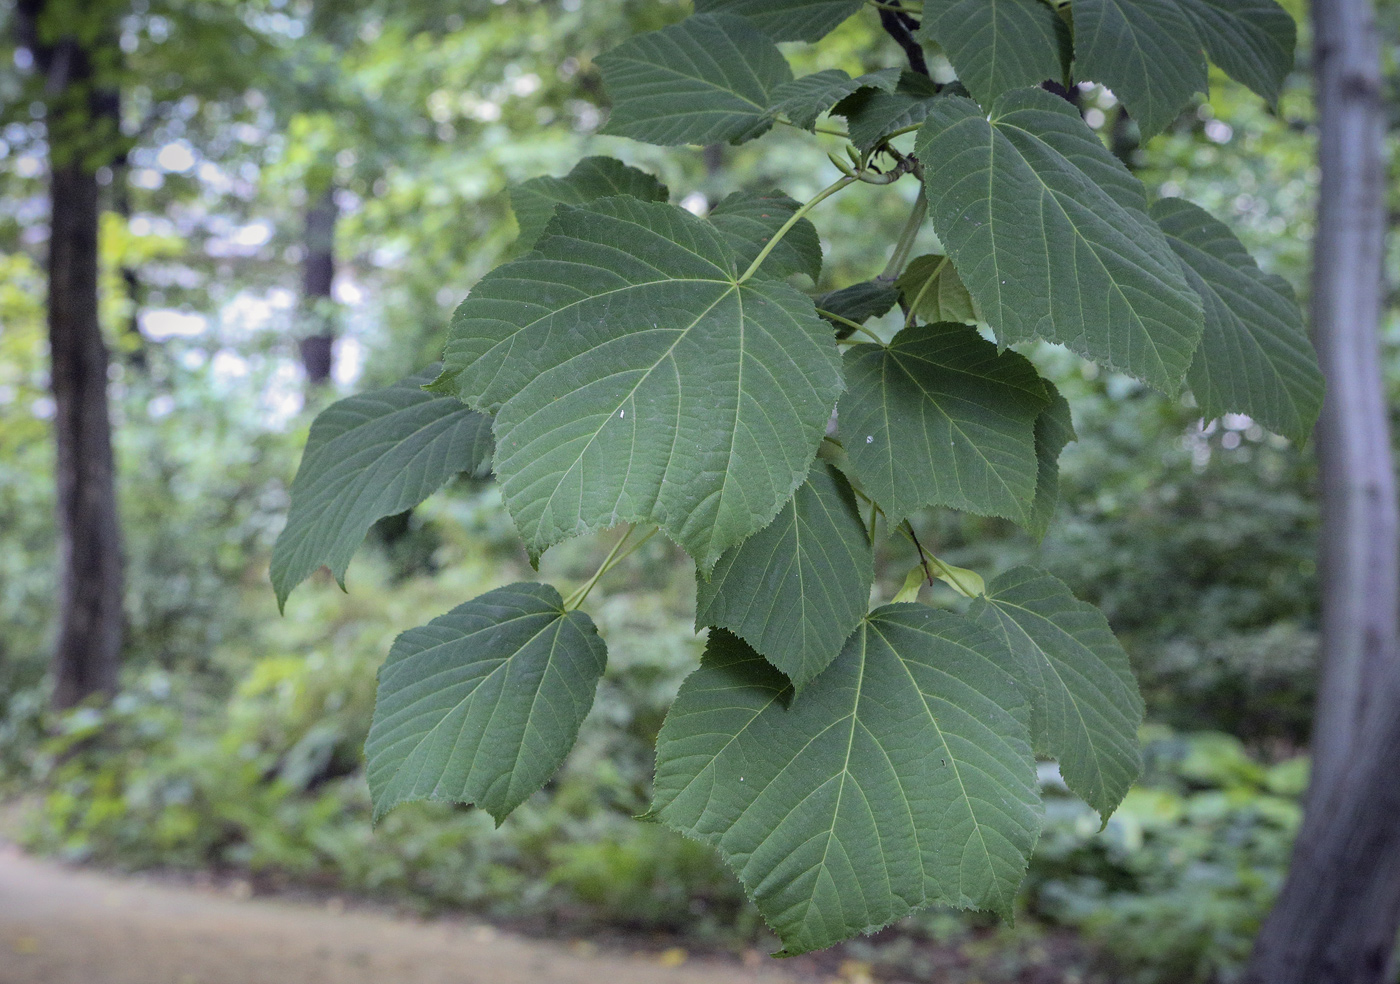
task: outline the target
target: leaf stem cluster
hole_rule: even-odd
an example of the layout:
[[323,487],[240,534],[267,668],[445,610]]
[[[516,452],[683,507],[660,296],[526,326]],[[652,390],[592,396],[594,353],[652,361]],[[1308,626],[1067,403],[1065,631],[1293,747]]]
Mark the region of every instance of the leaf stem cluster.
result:
[[624,549],[635,530],[635,525],[629,525],[592,576],[578,588],[565,600],[564,607],[566,611],[572,611],[580,607],[602,577],[638,550],[658,531],[658,527],[653,527],[624,551]]

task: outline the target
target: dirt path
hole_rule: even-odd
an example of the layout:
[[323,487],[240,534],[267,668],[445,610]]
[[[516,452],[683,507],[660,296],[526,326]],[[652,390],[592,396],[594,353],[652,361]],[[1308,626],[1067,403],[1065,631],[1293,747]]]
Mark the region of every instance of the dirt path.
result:
[[0,984],[800,984],[771,966],[757,969],[691,960],[673,967],[680,953],[632,955],[531,940],[498,932],[490,927],[457,922],[414,922],[376,911],[337,912],[325,905],[258,899],[240,900],[223,893],[79,870],[29,858],[0,841]]

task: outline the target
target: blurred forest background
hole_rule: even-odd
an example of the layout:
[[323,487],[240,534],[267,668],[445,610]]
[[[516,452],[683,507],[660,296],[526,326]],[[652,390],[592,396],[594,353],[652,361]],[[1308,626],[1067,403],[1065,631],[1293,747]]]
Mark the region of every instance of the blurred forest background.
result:
[[[52,647],[57,559],[43,259],[49,234],[45,105],[33,99],[33,59],[14,44],[14,0],[0,0],[0,792],[4,832],[34,851],[124,868],[171,867],[239,874],[261,889],[299,883],[372,895],[424,910],[462,909],[563,935],[609,927],[700,947],[735,950],[771,942],[733,879],[708,849],[631,818],[647,805],[654,738],[670,700],[702,649],[691,624],[693,571],[679,551],[654,541],[589,608],[609,644],[610,665],[578,747],[556,779],[495,831],[486,814],[419,802],[398,809],[372,831],[361,759],[378,667],[396,634],[529,570],[495,490],[463,479],[413,513],[379,523],[350,571],[348,598],[327,576],[302,589],[279,619],[266,568],[311,417],[338,396],[391,382],[435,360],[451,311],[478,278],[512,252],[516,231],[507,186],[605,152],[653,172],[695,210],[736,189],[778,189],[805,200],[836,173],[817,154],[785,152],[780,135],[753,147],[664,151],[596,135],[607,106],[591,58],[631,34],[680,19],[689,4],[662,0],[136,0],[116,39],[133,81],[122,93],[121,127],[131,149],[102,172],[101,291],[127,580],[121,694],[113,701],[53,714],[44,680]],[[1014,930],[984,918],[933,911],[845,949],[852,963],[889,979],[1018,980],[1032,965],[1054,965],[1052,980],[1230,981],[1281,879],[1303,792],[1316,658],[1314,458],[1240,416],[1203,423],[1195,410],[1048,346],[1035,355],[1070,399],[1080,440],[1065,452],[1059,520],[1039,547],[1008,523],[949,514],[925,516],[919,533],[949,561],[990,574],[1032,557],[1105,611],[1133,658],[1148,700],[1147,774],[1105,829],[1077,799],[1054,797]],[[1145,149],[1102,89],[1080,93],[1086,119],[1158,195],[1185,195],[1232,225],[1262,264],[1306,293],[1315,177],[1307,37],[1277,113],[1215,71],[1211,93]],[[830,203],[820,216],[831,284],[867,278],[885,264],[869,243],[894,239],[913,189],[893,188],[884,195]],[[902,57],[873,19],[853,18],[825,43],[823,64],[793,45],[795,68],[896,66]],[[1381,3],[1394,135],[1400,133],[1400,4]],[[549,552],[548,575],[584,578],[599,560],[599,543],[582,539]],[[1390,305],[1387,376],[1400,398],[1400,307]],[[886,556],[883,598],[910,559]],[[1400,254],[1392,241],[1391,286],[1400,285]]]

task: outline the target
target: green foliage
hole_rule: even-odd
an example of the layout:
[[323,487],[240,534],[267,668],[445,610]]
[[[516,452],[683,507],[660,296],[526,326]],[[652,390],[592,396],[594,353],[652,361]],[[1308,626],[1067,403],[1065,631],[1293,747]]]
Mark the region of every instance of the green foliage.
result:
[[945,323],[904,328],[888,345],[860,344],[850,347],[844,358],[849,391],[842,401],[841,430],[855,479],[882,507],[893,526],[923,506],[937,505],[1010,518],[1023,516],[1035,495],[1037,466],[1033,424],[1048,404],[1043,384],[1029,360],[1014,352],[1000,351],[968,325]]
[[697,0],[696,12],[724,11],[747,16],[758,27],[777,41],[817,41],[861,9],[863,0]]
[[993,641],[968,618],[915,605],[891,605],[873,611],[848,641],[838,659],[798,697],[766,660],[729,633],[715,629],[700,669],[685,682],[659,739],[656,790],[651,816],[719,847],[791,954],[828,946],[852,934],[849,927],[873,931],[929,902],[1009,912],[1040,824],[1023,692],[999,662]]
[[917,317],[929,323],[942,322],[974,323],[980,321],[974,302],[949,259],[944,256],[932,254],[914,258],[895,282],[905,305]]
[[1321,405],[1324,384],[1290,285],[1280,277],[1264,274],[1227,227],[1190,202],[1168,199],[1153,204],[1152,217],[1161,225],[1185,267],[1188,279],[1205,304],[1205,332],[1187,377],[1206,417],[1216,417],[1230,408],[1243,411],[1279,433],[1299,441],[1305,440]]
[[1137,732],[1144,708],[1125,653],[1114,638],[1105,617],[1092,606],[1074,598],[1067,586],[1051,575],[1025,566],[1007,572],[988,584],[985,597],[974,601],[972,616],[991,631],[1001,633],[1032,696],[1031,730],[1037,751],[1057,759],[1066,784],[1107,820],[1141,771]]
[[367,774],[378,817],[402,801],[424,798],[477,804],[500,821],[553,775],[574,743],[606,664],[606,651],[591,620],[581,612],[566,612],[555,588],[539,584],[518,584],[494,590],[398,637],[381,671],[379,695],[366,745]]
[[803,129],[812,130],[818,118],[848,96],[867,88],[888,92],[893,91],[902,74],[896,69],[885,69],[852,78],[843,70],[829,69],[798,78],[779,86],[773,95],[773,103],[770,112]]
[[615,104],[604,131],[662,145],[745,141],[761,135],[772,125],[767,111],[779,87],[793,80],[791,70],[775,45],[741,18],[728,15],[699,14],[670,27],[634,38],[597,60]]
[[773,523],[722,557],[709,579],[697,577],[696,625],[725,627],[750,643],[791,680],[797,693],[834,659],[867,610],[873,574],[872,548],[847,479],[831,467],[817,464]]
[[1101,81],[1121,97],[1146,137],[1158,132],[1171,122],[1194,94],[1208,89],[1208,66],[1192,19],[1178,0],[1074,0],[1073,9],[1076,31],[1075,59],[1079,70],[1087,77]]
[[849,140],[862,152],[867,153],[895,130],[916,125],[926,117],[939,90],[937,85],[927,78],[916,73],[905,71],[900,74],[898,82],[892,90],[882,86],[864,88],[836,105],[833,111],[847,119]]
[[626,195],[645,201],[668,201],[668,189],[651,175],[607,157],[589,157],[582,159],[564,178],[538,177],[515,186],[511,192],[511,205],[520,229],[519,245],[527,249],[534,245],[548,224],[559,204],[582,205],[603,197]]
[[[746,143],[785,123],[805,140],[843,137],[836,181],[801,205],[779,193],[737,192],[700,217],[669,202],[660,183],[625,165],[592,159],[563,179],[537,179],[515,195],[527,252],[482,279],[454,315],[435,393],[492,417],[495,478],[533,564],[564,540],[630,523],[665,533],[696,562],[698,626],[711,628],[707,652],[660,730],[652,818],[720,849],[790,954],[829,945],[933,903],[1010,913],[1042,821],[1032,748],[1058,757],[1065,782],[1107,821],[1138,775],[1142,700],[1105,617],[1050,574],[1022,567],[990,582],[924,552],[913,528],[929,506],[1010,519],[1043,536],[1058,503],[1058,457],[1075,432],[1067,401],[1016,343],[1056,343],[1173,396],[1189,381],[1207,412],[1250,413],[1296,437],[1307,432],[1321,397],[1294,303],[1228,236],[1184,205],[1149,205],[1147,193],[1069,101],[1034,83],[1091,80],[1111,85],[1147,135],[1164,128],[1207,79],[1199,23],[1218,17],[1278,42],[1278,16],[1255,1],[1074,0],[1072,23],[1032,0],[1001,0],[977,10],[929,1],[918,35],[936,39],[962,78],[955,86],[885,66],[861,77],[823,67],[797,80],[777,41],[819,39],[861,6],[846,2],[714,0],[680,23],[639,35],[595,59],[614,104],[603,132],[661,145]],[[546,781],[567,755],[604,665],[603,644],[578,606],[628,554],[633,526],[566,602],[546,584],[499,589],[400,637],[386,665],[367,754],[376,815],[413,796],[479,803],[499,819]],[[792,278],[821,278],[823,241],[807,216],[826,199],[860,185],[889,185],[912,173],[921,191],[883,272],[811,297]],[[938,576],[972,604],[965,615],[904,602],[867,610],[878,518],[913,542],[919,561],[901,600]],[[1264,90],[1288,69],[1281,53],[1259,43],[1216,59]],[[927,217],[945,252],[908,262]],[[904,319],[892,339],[865,324],[900,302]],[[845,132],[814,125],[824,111],[846,119]],[[293,488],[293,514],[312,503],[305,488]]]
[[838,340],[848,339],[856,327],[891,310],[900,298],[899,291],[887,284],[877,281],[866,281],[820,295],[814,299],[818,312],[834,323]]
[[557,213],[536,253],[503,267],[479,283],[453,320],[442,381],[479,409],[496,412],[496,469],[508,508],[535,556],[565,537],[636,521],[657,523],[687,549],[707,573],[724,551],[768,524],[804,477],[840,388],[835,341],[807,297],[778,280],[744,275],[739,257],[720,230],[674,206],[615,197]]
[[390,387],[339,401],[320,414],[312,427],[301,466],[292,487],[293,507],[272,556],[271,577],[281,606],[294,586],[325,564],[342,584],[350,559],[369,528],[380,519],[412,509],[458,474],[488,475],[492,448],[489,418],[464,407],[458,400],[430,395],[422,389],[437,373],[431,368]]
[[926,0],[919,35],[939,44],[970,93],[981,104],[988,105],[1003,92],[1065,77],[1070,51],[1070,34],[1066,25],[1053,8],[1040,0]]
[[1063,343],[1082,356],[1141,379],[1170,395],[1178,391],[1202,332],[1202,301],[1191,289],[1162,232],[1149,219],[1143,187],[1102,144],[1068,103],[1040,89],[1011,92],[996,101],[988,118],[970,99],[941,98],[918,137],[917,153],[931,164],[925,171],[932,222],[977,306],[1004,344],[1039,337]]

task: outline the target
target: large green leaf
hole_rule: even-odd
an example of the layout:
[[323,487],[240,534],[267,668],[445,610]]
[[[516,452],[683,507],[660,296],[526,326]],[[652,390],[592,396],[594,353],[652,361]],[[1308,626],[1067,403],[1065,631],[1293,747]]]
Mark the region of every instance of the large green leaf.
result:
[[1035,496],[1030,508],[1024,517],[1017,520],[1038,540],[1044,537],[1054,517],[1059,497],[1059,457],[1064,447],[1076,438],[1069,404],[1051,382],[1042,379],[1050,402],[1035,420],[1035,445],[1038,464]]
[[1075,75],[1107,85],[1126,106],[1146,137],[1159,132],[1174,120],[1194,94],[1208,90],[1208,69],[1194,21],[1178,0],[1073,0]]
[[1075,598],[1061,580],[1031,567],[1018,567],[991,581],[985,597],[975,600],[969,614],[1004,640],[1015,656],[1032,700],[1032,731],[1037,751],[1057,758],[1066,784],[1107,819],[1141,772],[1139,733],[1144,707],[1127,658],[1100,610]]
[[606,664],[606,648],[589,617],[580,611],[565,612],[559,593],[550,585],[522,583],[494,590],[398,637],[381,671],[373,720],[365,748],[367,773],[376,819],[401,802],[424,799],[476,804],[500,821],[551,777],[574,743]]
[[[709,220],[723,232],[738,256],[740,270],[745,270],[772,238],[800,207],[798,202],[778,192],[761,193],[738,192],[727,197],[714,207],[708,215]],[[803,217],[792,227],[764,261],[761,269],[772,276],[779,277],[802,272],[816,281],[820,276],[822,263],[822,249],[817,231],[810,221]]]
[[840,473],[819,461],[805,482],[770,525],[721,557],[710,579],[697,577],[696,627],[719,626],[732,630],[788,676],[798,692],[830,663],[867,611],[873,575],[872,549],[850,487]]
[[882,507],[892,527],[922,506],[946,506],[985,515],[1021,518],[1035,495],[1037,469],[1033,424],[1047,404],[1044,385],[1030,362],[1014,351],[1001,352],[969,325],[946,323],[905,328],[887,347],[873,344],[853,345],[844,356],[848,391],[840,400],[839,424],[856,480]]
[[768,110],[777,87],[792,80],[791,70],[776,46],[747,20],[728,14],[699,14],[661,30],[639,35],[596,59],[614,106],[602,132],[662,145],[740,142],[762,135],[773,123]]
[[773,94],[774,103],[770,110],[775,114],[783,116],[794,125],[809,130],[813,128],[818,117],[844,98],[863,88],[873,88],[888,92],[893,90],[900,76],[899,69],[885,69],[863,75],[853,79],[844,70],[830,69],[795,79],[778,87]]
[[1277,102],[1284,80],[1293,66],[1297,29],[1293,17],[1273,0],[1176,0],[1196,23],[1198,33],[1210,58],[1231,76],[1270,102]]
[[850,141],[866,153],[895,131],[918,123],[925,119],[940,90],[937,84],[923,75],[906,71],[901,74],[898,84],[892,91],[875,88],[864,88],[845,98],[832,111],[847,118]]
[[632,521],[658,523],[708,572],[722,553],[768,524],[804,478],[842,384],[834,338],[808,298],[780,281],[757,277],[739,284],[738,256],[719,229],[681,209],[618,196],[580,207],[561,206],[534,254],[497,269],[480,281],[460,307],[449,331],[443,384],[480,409],[498,407],[496,468],[508,508],[534,555],[563,538]]
[[861,623],[833,664],[793,700],[787,681],[747,645],[723,630],[713,630],[703,664],[683,685],[659,737],[653,818],[720,849],[790,955],[826,946],[861,932],[871,932],[928,903],[990,908],[1007,915],[1039,830],[1040,810],[1021,688],[999,661],[1000,645],[966,617],[909,604],[881,607]]
[[394,385],[341,400],[326,408],[315,420],[292,488],[288,522],[274,545],[270,574],[281,607],[294,587],[324,564],[342,584],[350,560],[370,527],[379,519],[411,509],[439,489],[454,475],[465,472],[480,477],[488,473],[492,453],[491,418],[469,409],[456,399],[427,393],[422,387],[437,374],[434,366]]
[[1044,0],[925,0],[919,37],[939,44],[973,98],[985,106],[1004,91],[1064,78],[1070,50],[1069,32],[1065,23]]
[[912,309],[915,316],[927,322],[951,322],[974,323],[979,321],[974,302],[949,259],[945,256],[929,254],[911,260],[896,282],[906,309]]
[[564,178],[544,176],[529,180],[511,189],[511,202],[520,230],[520,243],[527,248],[534,245],[559,204],[581,205],[602,197],[629,195],[644,200],[665,202],[669,197],[668,188],[652,176],[607,156],[584,157]]
[[720,12],[743,15],[773,39],[779,41],[817,41],[862,8],[864,0],[696,0],[695,7],[697,13]]
[[1177,197],[1156,202],[1151,210],[1186,269],[1188,279],[1205,303],[1205,331],[1187,378],[1205,417],[1212,418],[1226,412],[1244,412],[1268,427],[1299,442],[1306,440],[1320,410],[1325,384],[1290,285],[1280,278],[1263,273],[1230,229],[1198,207]]
[[848,323],[863,324],[871,318],[880,316],[891,310],[899,299],[899,291],[887,283],[879,280],[871,280],[857,283],[847,287],[820,295],[814,299],[818,312],[832,320],[836,327],[836,337],[842,339],[849,337],[856,330]]
[[1040,336],[1064,344],[1081,355],[1137,377],[1171,395],[1178,391],[1202,332],[1202,303],[1187,281],[1165,237],[1148,216],[1142,188],[1068,103],[1038,88],[1011,92],[996,101],[989,118],[969,99],[945,96],[935,100],[915,147],[924,167],[933,224],[979,309],[1004,345]]

